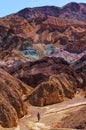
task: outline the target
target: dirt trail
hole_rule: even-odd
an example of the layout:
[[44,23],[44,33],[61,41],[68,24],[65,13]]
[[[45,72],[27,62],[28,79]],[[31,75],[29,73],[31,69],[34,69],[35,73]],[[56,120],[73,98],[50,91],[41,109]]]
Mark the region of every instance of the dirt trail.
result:
[[[84,106],[86,106],[86,98],[82,97],[83,96],[79,96],[75,98],[58,104],[49,105],[44,107],[38,107],[30,106],[29,109],[29,114],[27,115],[21,119],[20,120],[19,124],[16,128],[8,129],[0,129],[1,130],[54,130],[55,125],[57,125],[57,122],[59,125],[62,119],[63,118],[67,116],[72,112],[74,111],[78,111],[80,109]],[[41,118],[40,122],[37,121],[37,113],[40,112]],[[67,129],[63,128],[65,129],[61,128],[56,129],[55,130],[74,130],[76,129],[71,129],[67,128],[69,129],[65,128]]]
[[[56,122],[60,123],[61,119],[69,115],[70,112],[77,111],[82,108],[82,107],[86,105],[86,98],[79,96],[75,98],[71,100],[70,100],[57,104],[50,105],[43,107],[38,107],[30,106],[29,111],[30,109],[30,114],[26,116],[22,119],[21,118],[20,125],[21,130],[28,130],[28,127],[30,130],[30,127],[34,129],[31,130],[44,130],[48,129],[47,130],[51,128],[51,130],[52,130],[52,128],[58,123]],[[41,118],[40,123],[37,122],[37,118],[36,116],[38,112],[40,112]],[[24,126],[22,125],[26,125],[27,128],[25,129],[23,129]],[[40,128],[40,126],[42,126],[45,128]],[[61,129],[57,129],[59,130],[63,130],[62,127]],[[36,129],[37,128],[39,129]]]

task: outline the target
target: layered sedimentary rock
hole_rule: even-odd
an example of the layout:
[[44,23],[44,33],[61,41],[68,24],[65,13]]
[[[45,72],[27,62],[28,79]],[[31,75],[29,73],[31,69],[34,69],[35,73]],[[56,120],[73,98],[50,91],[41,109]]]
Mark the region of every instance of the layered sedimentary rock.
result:
[[71,57],[71,53],[75,53],[78,55],[73,59],[75,60],[79,54],[80,53],[86,50],[86,18],[86,4],[83,4],[71,3],[61,8],[52,6],[39,7],[35,8],[27,8],[20,11],[14,14],[1,18],[0,19],[0,55],[1,59],[5,61],[6,65],[12,64],[13,65],[18,62],[23,61],[32,60],[36,60],[42,58],[42,57],[47,55],[48,56],[52,54],[58,55],[58,49],[64,49],[70,52],[70,61],[73,57],[72,55]]
[[32,85],[30,86],[35,87],[40,83],[47,80],[50,77],[48,76],[55,75],[56,75],[60,73],[64,73],[63,72],[69,75],[71,75],[77,80],[75,81],[79,81],[79,79],[78,75],[74,70],[72,67],[70,67],[69,63],[64,60],[63,58],[57,57],[46,57],[42,58],[42,59],[31,62],[28,62],[21,64],[20,65],[15,67],[16,66],[8,68],[7,71],[14,76],[20,79],[29,85]]
[[73,64],[72,66],[75,70],[78,74],[79,73],[84,80],[84,82],[83,86],[85,86],[86,88],[86,55],[85,55],[82,57]]
[[75,112],[73,112],[68,116],[64,118],[63,117],[62,124],[61,123],[62,127],[63,129],[64,127],[67,128],[82,129],[85,130],[86,128],[86,107],[84,107],[79,110]]
[[74,63],[73,64],[72,66],[78,74],[82,77],[83,81],[83,83],[81,87],[82,88],[84,89],[85,95],[86,97],[86,55],[85,55],[82,57]]
[[35,88],[28,97],[29,100],[32,105],[44,106],[45,105],[52,104],[58,102],[64,101],[65,98],[72,98],[75,96],[77,87],[81,87],[81,86],[83,83],[83,79],[70,67],[69,63],[66,62],[63,58],[49,57],[45,57],[41,59],[33,62],[29,62],[22,64],[18,66],[15,66],[18,68],[13,67],[9,69],[8,67],[8,72],[14,76],[20,79],[27,84]]
[[[26,8],[18,12],[19,15],[24,17],[28,19],[28,21],[32,19],[32,20],[38,17],[39,18],[44,18],[44,17],[46,18],[48,16],[52,16],[61,18],[68,19],[83,21],[86,21],[86,17],[84,16],[86,16],[85,11],[86,13],[86,4],[82,3],[79,4],[74,2],[72,2],[68,4],[60,8],[61,7],[49,6],[40,7],[30,8]],[[39,21],[41,20],[39,19],[38,19]],[[29,13],[26,13],[27,12]]]
[[35,87],[40,83],[44,81],[46,81],[46,79],[48,79],[50,75],[57,75],[59,73],[64,72],[68,74],[73,75],[76,77],[76,73],[74,73],[72,68],[70,66],[69,68],[69,63],[66,62],[63,58],[49,57],[46,57],[42,58],[42,59],[31,62],[27,62],[19,65],[20,66],[16,66],[8,68],[8,70],[7,71],[14,76],[20,79],[24,82],[33,87]]
[[[24,104],[24,100],[28,99],[32,105],[42,106],[55,103],[64,101],[66,97],[67,98],[72,98],[75,96],[77,87],[84,88],[82,87],[86,85],[85,60],[82,58],[79,64],[79,61],[75,62],[75,61],[80,59],[82,56],[86,55],[86,4],[78,4],[73,2],[66,5],[61,8],[53,6],[48,6],[33,8],[26,8],[14,14],[9,15],[0,19],[0,67],[5,70],[0,69],[0,124],[4,127],[12,127],[17,125],[18,119],[26,114],[27,110]],[[71,68],[68,62],[73,63],[73,67],[72,65]],[[64,57],[62,58],[56,58],[58,57]],[[3,71],[6,70],[7,72]],[[6,73],[9,72],[10,74]]]
[[29,86],[26,85],[20,81],[13,77],[9,74],[3,70],[1,68],[0,71],[0,124],[4,127],[12,127],[17,125],[18,121],[18,119],[22,117],[27,113],[27,109],[25,104],[24,103],[22,97],[23,99],[23,95],[28,93],[29,95],[30,90]]
[[3,94],[0,94],[0,125],[4,127],[12,127],[17,126],[18,122],[18,116],[14,108],[7,100],[7,98],[6,100],[4,96],[1,95]]
[[85,55],[82,57],[77,61],[73,64],[73,66],[78,73],[85,73],[86,75],[86,55]]
[[61,102],[65,100],[65,98],[69,98],[71,99],[75,96],[76,92],[77,85],[76,82],[72,76],[70,78],[67,74],[63,73],[61,73],[56,76],[50,76],[49,80],[45,82],[40,83],[28,98],[30,103],[33,105],[42,106],[51,104],[56,103],[57,103]]

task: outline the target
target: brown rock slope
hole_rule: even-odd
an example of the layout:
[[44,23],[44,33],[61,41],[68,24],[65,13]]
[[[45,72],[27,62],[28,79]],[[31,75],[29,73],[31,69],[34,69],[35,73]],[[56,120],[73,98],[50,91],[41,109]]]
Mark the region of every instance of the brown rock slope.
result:
[[28,86],[23,83],[15,78],[14,78],[9,74],[3,70],[1,68],[0,70],[0,124],[4,127],[12,127],[17,125],[18,121],[18,119],[25,115],[27,113],[27,109],[24,103],[22,97],[23,99],[23,95],[28,93],[29,95],[30,89],[31,88],[27,88]]
[[31,94],[30,93],[29,99],[31,104],[33,105],[37,105],[41,106],[54,103],[63,101],[66,98],[73,98],[75,96],[76,90],[77,87],[81,87],[82,83],[83,85],[83,81],[82,79],[69,65],[65,60],[61,58],[49,57],[45,57],[41,59],[33,62],[28,62],[21,65],[17,66],[13,68],[13,67],[9,69],[8,68],[8,72],[20,79],[24,82],[33,87],[34,88],[35,88]]
[[[39,18],[45,18],[48,16],[52,16],[61,18],[68,19],[83,21],[86,21],[86,17],[84,16],[86,16],[85,11],[86,13],[86,4],[84,3],[79,3],[79,4],[74,2],[70,2],[72,3],[69,3],[64,6],[60,8],[61,7],[49,6],[40,7],[30,8],[26,8],[18,12],[19,15],[24,17],[28,19],[28,22],[30,19],[30,21],[34,19],[38,22],[39,20],[42,21]],[[35,19],[37,18],[38,18],[38,19]],[[27,12],[29,13],[26,13]]]
[[50,76],[49,80],[45,82],[40,83],[28,98],[30,103],[33,105],[42,106],[51,104],[56,103],[57,103],[61,102],[65,100],[65,98],[70,98],[70,99],[74,97],[76,92],[77,84],[76,86],[76,81],[74,81],[74,79],[71,75],[71,77],[64,73],[61,73],[56,76]]
[[47,80],[50,77],[48,76],[55,75],[56,75],[60,73],[65,73],[69,75],[72,75],[76,79],[78,80],[77,76],[78,76],[75,72],[63,58],[49,57],[43,57],[42,59],[31,62],[27,62],[22,64],[16,65],[18,66],[10,67],[9,69],[9,66],[7,71],[14,76],[20,79],[24,82],[33,87],[35,87],[40,83]]
[[86,55],[84,55],[84,56],[74,63],[72,66],[75,70],[83,79],[83,83],[82,88],[84,88],[85,94],[86,96]]
[[72,128],[76,129],[85,130],[86,128],[86,107],[84,107],[79,110],[75,112],[72,112],[69,116],[65,117],[62,121],[62,128]]
[[0,57],[5,60],[9,58],[9,57],[13,57],[15,59],[21,59],[26,60],[28,57],[28,59],[32,59],[36,58],[33,56],[36,55],[38,59],[45,55],[45,50],[44,46],[40,46],[44,49],[39,50],[40,47],[39,44],[45,45],[52,44],[57,47],[62,47],[66,50],[71,52],[78,53],[83,52],[86,48],[86,4],[83,4],[71,3],[61,8],[50,6],[49,8],[49,6],[34,8],[27,8],[20,11],[14,14],[1,18],[0,19]]
[[84,73],[86,76],[86,55],[84,55],[84,56],[80,58],[80,59],[73,64],[74,69],[79,73]]

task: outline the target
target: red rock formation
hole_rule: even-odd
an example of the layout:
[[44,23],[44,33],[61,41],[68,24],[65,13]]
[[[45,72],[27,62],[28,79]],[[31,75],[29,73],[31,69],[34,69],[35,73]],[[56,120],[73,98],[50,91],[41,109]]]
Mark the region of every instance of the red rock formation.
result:
[[86,55],[85,55],[78,60],[72,65],[77,72],[80,73],[86,73]]
[[26,106],[23,101],[23,95],[27,94],[28,93],[29,95],[30,89],[31,88],[27,88],[27,85],[26,85],[20,81],[13,77],[9,74],[3,70],[1,68],[0,70],[0,124],[4,127],[12,127],[17,125],[18,121],[18,119],[22,117],[27,113],[27,109]]
[[40,83],[36,88],[31,94],[28,98],[30,103],[33,105],[40,106],[48,105],[50,104],[57,103],[61,102],[65,100],[65,98],[70,98],[70,99],[74,97],[75,95],[77,86],[76,81],[71,75],[71,77],[64,73],[61,73],[56,76],[51,76],[48,81]]
[[86,122],[85,124],[86,118],[86,107],[84,107],[79,110],[75,112],[72,112],[69,116],[65,117],[62,121],[61,127],[64,128],[64,127],[67,128],[82,129],[85,130],[86,128]]
[[86,96],[86,55],[84,55],[81,59],[77,60],[72,66],[78,74],[82,77],[83,81],[83,83],[81,87],[82,88],[84,89],[85,93]]
[[[10,74],[1,69],[0,72],[0,111],[0,124],[4,127],[12,127],[17,125],[18,119],[26,114],[27,110],[24,104],[24,99],[27,99],[27,95],[29,94],[28,98],[31,104],[41,106],[54,103],[63,101],[65,97],[66,98],[73,98],[76,92],[76,88],[84,84],[83,80],[85,79],[83,75],[81,76],[74,71],[66,61],[61,58],[49,57],[45,57],[47,53],[51,51],[47,46],[52,44],[54,46],[50,48],[52,48],[66,50],[73,53],[80,53],[86,50],[86,4],[71,3],[61,8],[50,6],[34,8],[27,8],[16,13],[2,18],[0,18],[0,57],[2,62],[4,62],[5,66],[1,65],[1,67],[6,69]],[[51,56],[53,54],[58,54],[53,51],[47,56]],[[29,93],[33,90],[27,85],[29,85],[35,89],[31,94]],[[38,61],[30,62],[25,62],[28,60],[34,60],[34,59]],[[14,77],[10,76],[11,73]],[[15,77],[19,78],[18,79],[14,78]],[[43,57],[43,59],[39,59]],[[19,79],[23,81],[17,80]],[[7,69],[6,67],[7,64]]]
[[38,18],[44,18],[48,16],[60,17],[66,19],[79,20],[79,21],[83,20],[81,21],[86,21],[86,17],[84,16],[86,16],[85,11],[86,13],[86,4],[82,3],[79,4],[74,2],[72,2],[60,8],[59,7],[51,6],[38,7],[34,8],[26,8],[18,12],[19,15],[24,17],[28,19],[28,20],[32,20]]
[[50,77],[48,76],[55,75],[56,75],[63,72],[69,75],[71,75],[75,78],[77,83],[78,83],[78,76],[76,72],[75,74],[75,72],[63,58],[49,57],[45,57],[41,59],[33,62],[29,62],[21,64],[21,65],[10,68],[8,68],[8,72],[14,76],[20,79],[29,85],[33,87],[35,87],[40,83],[47,80]]
[[[16,68],[10,68],[10,70],[8,70],[9,73],[15,76],[34,88],[36,89],[34,90],[33,91],[31,95],[30,93],[30,97],[29,99],[31,104],[34,105],[38,105],[40,106],[50,104],[63,101],[65,97],[68,98],[73,98],[76,92],[77,87],[81,87],[82,83],[83,85],[83,80],[69,65],[65,60],[61,58],[49,57],[45,57],[41,59],[33,62],[28,62],[21,65]],[[48,96],[46,97],[47,96],[43,96],[47,94],[48,92]],[[45,102],[45,97],[47,98]],[[54,75],[56,76],[51,76]],[[41,104],[42,101],[42,105]]]
[[[32,59],[30,60],[34,59],[33,55],[35,55],[34,52],[30,54],[26,55],[25,55],[24,51],[29,50],[32,44],[32,49],[33,49],[38,52],[36,53],[40,56],[37,58],[41,58],[42,56],[41,54],[45,55],[45,49],[43,45],[42,48],[44,48],[40,51],[44,51],[44,54],[38,50],[37,49],[38,44],[52,44],[60,48],[61,47],[68,51],[72,52],[77,53],[83,52],[86,48],[86,22],[85,24],[86,18],[86,13],[85,4],[83,4],[71,3],[61,8],[50,6],[52,7],[47,6],[45,7],[33,8],[29,8],[19,11],[18,13],[7,16],[0,19],[0,57],[7,60],[10,56],[11,57],[14,59],[23,60]],[[68,13],[68,17],[67,19],[67,15]],[[74,11],[77,10],[79,11]],[[35,46],[36,44],[36,48]]]

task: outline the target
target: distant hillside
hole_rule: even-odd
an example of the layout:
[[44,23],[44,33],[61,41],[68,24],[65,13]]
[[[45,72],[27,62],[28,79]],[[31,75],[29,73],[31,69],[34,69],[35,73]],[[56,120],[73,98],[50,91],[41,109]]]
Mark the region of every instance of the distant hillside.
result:
[[86,21],[86,4],[82,3],[79,4],[74,2],[72,2],[68,4],[60,8],[61,7],[51,6],[38,7],[32,8],[26,8],[18,12],[18,15],[22,16],[27,19],[31,21],[32,20],[38,17],[45,18],[49,16],[52,16],[61,18],[73,20]]
[[[1,59],[3,59],[8,60],[10,56],[12,58],[10,59],[20,60],[21,59],[25,61],[28,59],[29,60],[34,60],[39,59],[45,56],[48,56],[52,54],[56,54],[57,56],[57,49],[63,48],[63,49],[68,51],[71,53],[80,53],[86,50],[86,4],[69,3],[61,8],[60,7],[50,6],[39,7],[31,8],[26,8],[14,14],[4,17],[0,19],[0,55]],[[75,59],[69,53],[70,57],[70,61],[77,59],[77,55]],[[65,57],[65,59],[69,59],[67,58]]]

